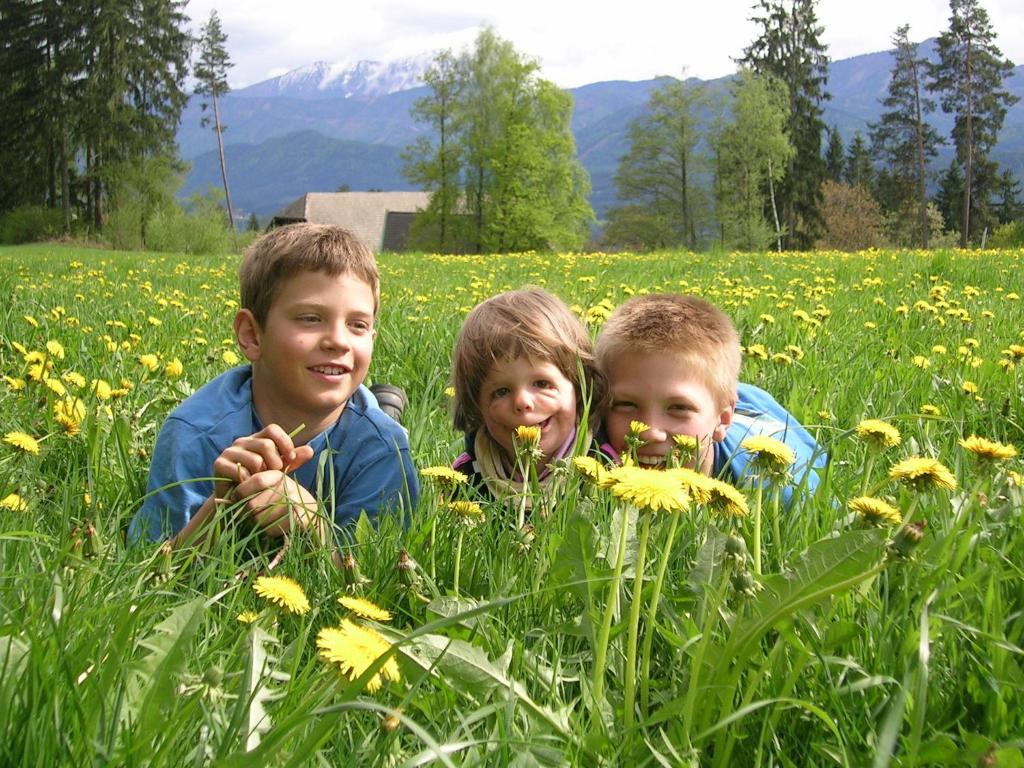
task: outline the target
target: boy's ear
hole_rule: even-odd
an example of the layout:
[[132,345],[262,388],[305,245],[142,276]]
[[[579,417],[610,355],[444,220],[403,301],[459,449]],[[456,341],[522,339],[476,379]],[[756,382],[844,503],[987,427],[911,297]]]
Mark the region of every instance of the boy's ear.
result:
[[240,309],[236,314],[234,321],[234,328],[236,339],[246,358],[251,362],[255,362],[261,355],[261,339],[262,335],[260,327],[251,311],[247,309]]
[[720,410],[719,423],[715,429],[712,437],[715,442],[722,442],[733,419],[735,404],[735,400],[733,400]]

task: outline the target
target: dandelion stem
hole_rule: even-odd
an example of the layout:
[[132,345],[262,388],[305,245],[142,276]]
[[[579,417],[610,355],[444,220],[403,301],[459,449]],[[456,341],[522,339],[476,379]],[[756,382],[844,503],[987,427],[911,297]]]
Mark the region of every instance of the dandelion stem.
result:
[[619,537],[614,567],[613,577],[609,585],[605,610],[597,641],[595,651],[593,691],[594,703],[599,707],[604,695],[604,682],[607,652],[613,616],[617,605],[627,542],[629,507],[625,506],[621,509]]
[[655,621],[660,599],[661,590],[663,586],[680,516],[677,512],[672,515],[670,524],[653,589],[648,605],[648,611],[645,626],[644,642],[641,657],[640,687],[641,711],[644,716],[649,710],[649,695],[650,689],[649,680],[650,660],[655,629]]
[[453,584],[453,590],[456,597],[459,597],[460,571],[461,560],[464,532],[464,526],[460,524],[457,540],[454,569]]
[[782,570],[783,559],[780,516],[780,510],[781,486],[775,485],[772,489],[772,519],[773,541],[773,548],[777,554],[777,558],[779,571]]
[[293,429],[288,435],[289,438],[293,438],[306,428],[306,424],[303,422]]
[[759,477],[756,491],[754,515],[754,529],[752,547],[752,555],[754,571],[756,575],[761,575],[762,571],[761,548],[761,527],[762,513],[763,491],[764,480]]
[[625,673],[624,704],[624,722],[627,729],[634,725],[634,711],[636,684],[636,664],[639,633],[639,621],[642,602],[643,580],[646,561],[646,551],[649,537],[652,513],[648,512],[642,514],[641,527],[635,564],[635,572],[631,604]]
[[875,452],[869,449],[863,473],[863,477],[861,491],[861,496],[868,496],[868,493],[873,466],[875,459]]

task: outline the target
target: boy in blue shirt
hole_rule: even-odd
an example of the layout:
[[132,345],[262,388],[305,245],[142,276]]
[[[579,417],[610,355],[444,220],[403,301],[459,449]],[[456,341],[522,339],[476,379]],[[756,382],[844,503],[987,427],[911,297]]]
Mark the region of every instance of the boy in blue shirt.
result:
[[[404,430],[378,407],[375,398],[363,385],[371,359],[379,300],[379,277],[372,252],[347,231],[336,226],[297,224],[275,229],[260,238],[247,250],[240,268],[241,306],[233,322],[236,339],[249,364],[222,374],[198,390],[170,414],[161,429],[153,455],[146,498],[129,527],[129,540],[173,535],[173,544],[184,544],[204,534],[222,503],[242,503],[243,518],[270,537],[281,537],[293,529],[309,527],[319,522],[318,501],[339,529],[352,525],[364,511],[373,522],[382,510],[406,514],[417,504],[418,483]],[[328,450],[318,500],[318,458]]]
[[641,422],[649,428],[638,436],[644,443],[637,450],[638,463],[648,466],[663,466],[674,448],[674,435],[687,435],[698,439],[696,469],[739,485],[751,476],[751,454],[741,447],[742,440],[759,434],[785,442],[794,452],[797,460],[790,470],[790,481],[783,489],[783,502],[788,506],[795,490],[801,487],[813,494],[828,457],[809,434],[768,392],[738,381],[741,359],[739,336],[730,318],[715,306],[697,297],[671,294],[637,296],[620,306],[604,324],[596,348],[599,368],[606,378],[611,400],[604,422],[607,444],[604,450],[615,458],[624,453],[632,422]]

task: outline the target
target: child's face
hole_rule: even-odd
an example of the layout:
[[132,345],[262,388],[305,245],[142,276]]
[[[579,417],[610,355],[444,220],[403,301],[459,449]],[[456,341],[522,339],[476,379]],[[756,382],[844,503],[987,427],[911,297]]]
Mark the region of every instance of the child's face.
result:
[[509,360],[495,361],[481,387],[477,403],[483,418],[485,427],[493,438],[504,450],[510,459],[514,457],[513,432],[517,427],[539,425],[541,429],[540,448],[544,456],[542,466],[557,452],[571,435],[576,425],[576,399],[574,386],[554,364],[521,357]]
[[336,276],[306,271],[289,278],[274,299],[262,329],[247,310],[240,310],[235,322],[236,334],[246,356],[253,364],[253,395],[257,413],[264,423],[277,423],[289,430],[304,422],[308,428],[324,428],[337,419],[351,395],[364,380],[371,359],[374,337],[374,297],[370,286],[353,274],[343,273]]
[[639,463],[650,465],[663,465],[673,449],[673,435],[688,435],[700,440],[700,455],[696,467],[709,475],[713,465],[712,442],[721,441],[732,418],[732,405],[719,406],[706,384],[693,374],[685,360],[671,354],[626,352],[610,361],[605,372],[611,395],[611,407],[605,418],[606,433],[611,444],[620,453],[625,451],[631,421],[639,421],[651,427],[639,436],[646,441],[638,450]]

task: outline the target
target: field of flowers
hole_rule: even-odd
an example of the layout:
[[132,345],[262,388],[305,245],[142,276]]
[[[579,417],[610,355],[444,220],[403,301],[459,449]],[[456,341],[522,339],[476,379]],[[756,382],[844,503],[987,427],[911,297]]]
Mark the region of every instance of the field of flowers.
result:
[[[7,765],[565,765],[1024,765],[1024,461],[1024,252],[895,252],[732,255],[383,256],[382,315],[370,378],[403,386],[411,398],[404,417],[425,490],[408,531],[391,521],[358,527],[339,570],[323,546],[295,540],[274,570],[266,542],[231,531],[195,550],[124,545],[124,530],[144,493],[149,455],[164,415],[193,390],[240,360],[230,329],[237,302],[236,259],[117,253],[55,245],[0,249],[0,470],[0,764]],[[461,319],[479,299],[526,284],[540,284],[565,297],[596,332],[612,308],[633,293],[666,290],[701,294],[730,312],[740,330],[745,354],[742,379],[771,391],[829,450],[830,464],[816,497],[785,512],[748,489],[738,504],[689,486],[666,511],[625,487],[598,488],[578,466],[566,466],[567,492],[523,529],[514,510],[455,501],[443,470],[462,445],[447,419],[449,354]],[[763,573],[752,564],[753,516],[763,516]]]

